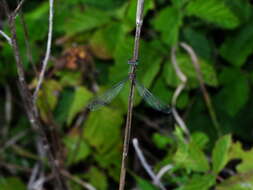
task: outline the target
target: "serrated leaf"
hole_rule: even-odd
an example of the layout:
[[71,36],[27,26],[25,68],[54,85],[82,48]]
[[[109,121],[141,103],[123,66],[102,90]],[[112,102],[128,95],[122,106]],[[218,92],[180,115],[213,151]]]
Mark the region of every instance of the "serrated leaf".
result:
[[169,45],[176,44],[178,40],[180,27],[182,24],[182,16],[179,10],[173,7],[169,6],[160,11],[157,15],[152,22],[153,27],[158,31],[161,32],[162,37],[161,37],[164,42]]
[[235,66],[239,67],[243,66],[246,62],[247,58],[252,54],[253,48],[253,22],[250,22],[236,33],[231,36],[227,37],[225,41],[222,45],[220,49],[220,52],[222,56],[223,57],[231,64]]
[[67,124],[70,125],[72,121],[78,112],[85,109],[85,107],[89,102],[89,101],[92,97],[92,95],[90,91],[83,87],[78,87],[75,89],[73,101],[70,108],[67,119]]
[[215,176],[214,176],[210,174],[209,175],[199,176],[194,176],[184,185],[183,186],[183,187],[179,189],[181,190],[207,190],[212,186],[215,184]]
[[231,135],[226,135],[222,137],[218,139],[218,140],[215,144],[214,148],[212,152],[212,162],[213,166],[212,168],[213,172],[217,174],[224,168],[228,161],[228,152],[231,145]]
[[[197,79],[197,74],[192,63],[190,59],[187,55],[183,54],[179,54],[178,56],[177,54],[177,62],[182,72],[186,75],[188,79],[188,83],[187,83],[191,88],[195,88],[199,86],[199,82]],[[204,60],[199,60],[199,62],[204,81],[207,84],[211,86],[217,86],[218,84],[216,73],[212,65],[208,63]],[[181,82],[177,76],[173,66],[170,62],[165,65],[165,68],[164,73],[167,84],[173,87],[177,87]]]
[[225,4],[223,1],[219,0],[210,0],[206,1],[200,0],[191,0],[186,9],[187,14],[191,16],[195,16],[200,18],[208,22],[210,22],[218,25],[223,28],[232,29],[238,26],[239,24],[239,20],[233,13]]

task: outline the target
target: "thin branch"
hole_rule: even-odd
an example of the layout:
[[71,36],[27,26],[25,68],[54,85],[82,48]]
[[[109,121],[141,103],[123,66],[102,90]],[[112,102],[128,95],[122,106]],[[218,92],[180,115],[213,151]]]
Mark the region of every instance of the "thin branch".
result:
[[181,82],[179,86],[177,88],[174,94],[173,93],[172,104],[172,113],[179,126],[184,132],[187,136],[188,138],[190,137],[190,133],[185,123],[178,113],[176,109],[176,106],[177,100],[181,93],[184,89],[186,85],[187,79],[187,78],[181,70],[179,66],[178,65],[176,57],[176,47],[172,47],[171,54],[171,61],[174,68],[176,72],[176,74],[180,80]]
[[0,35],[2,35],[7,41],[10,46],[12,46],[12,41],[10,37],[5,33],[1,30],[0,31]]
[[204,97],[204,99],[206,103],[209,113],[211,117],[212,122],[218,134],[219,136],[220,134],[220,132],[219,125],[215,111],[213,107],[213,105],[211,99],[207,90],[204,83],[203,74],[202,74],[198,59],[197,55],[196,54],[192,48],[192,47],[185,43],[180,43],[181,47],[183,47],[190,56],[196,72],[197,73],[197,77],[200,84],[200,87]]
[[23,5],[25,1],[26,0],[21,0],[18,4],[16,8],[12,14],[13,17],[15,18],[18,14]]
[[138,140],[135,138],[132,140],[135,151],[141,163],[141,164],[144,168],[153,181],[155,185],[159,187],[162,190],[166,190],[166,188],[164,186],[159,180],[151,168],[151,167],[147,162],[139,146]]
[[33,100],[35,104],[38,96],[38,93],[40,89],[43,82],[44,78],[48,63],[51,52],[52,37],[53,25],[53,17],[54,11],[53,13],[54,7],[54,0],[49,0],[50,7],[49,14],[49,29],[48,33],[47,48],[46,52],[45,57],[42,64],[42,69],[40,73],[38,82],[37,86],[33,95]]
[[[132,116],[134,100],[135,79],[136,77],[136,69],[137,65],[136,64],[132,64],[130,68],[129,78],[130,82],[130,90],[128,100],[128,108],[126,124],[125,131],[124,141],[122,159],[121,166],[120,179],[119,186],[119,190],[124,190],[125,186],[126,170],[127,161],[129,146],[131,134]],[[143,18],[144,0],[138,0],[136,18],[136,27],[135,40],[133,53],[133,57],[130,61],[136,63],[138,62],[139,55],[139,51],[140,37],[143,20]]]
[[4,152],[5,149],[15,144],[27,134],[27,131],[23,131],[19,133],[6,142],[1,148],[0,151],[0,153]]
[[92,186],[92,185],[86,182],[85,182],[79,178],[70,174],[68,171],[64,170],[61,171],[61,172],[63,176],[64,176],[68,178],[78,184],[85,188],[85,189],[90,190],[96,190],[96,188]]

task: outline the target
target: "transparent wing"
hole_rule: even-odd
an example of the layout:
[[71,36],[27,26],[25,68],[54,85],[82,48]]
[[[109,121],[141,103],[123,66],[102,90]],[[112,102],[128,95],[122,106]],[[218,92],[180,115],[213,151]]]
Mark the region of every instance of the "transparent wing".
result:
[[169,107],[164,103],[154,96],[150,91],[137,81],[136,82],[136,87],[139,94],[144,99],[146,103],[154,109],[165,113],[171,113],[171,108]]
[[99,109],[99,108],[108,104],[116,97],[125,85],[126,81],[127,83],[128,78],[125,78],[125,79],[116,84],[111,88],[104,93],[95,97],[95,98],[91,100],[92,101],[88,104],[88,108],[92,111]]

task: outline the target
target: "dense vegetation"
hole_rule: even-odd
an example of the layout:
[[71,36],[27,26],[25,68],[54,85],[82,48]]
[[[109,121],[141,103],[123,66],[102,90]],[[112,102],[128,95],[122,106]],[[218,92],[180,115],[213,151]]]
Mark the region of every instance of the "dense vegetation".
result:
[[[187,136],[176,121],[172,114],[167,115],[153,110],[136,94],[133,121],[132,137],[137,138],[147,161],[156,174],[167,165],[172,167],[160,180],[165,189],[190,190],[253,190],[253,155],[252,142],[253,104],[252,93],[253,73],[252,69],[253,35],[253,4],[248,0],[146,0],[137,78],[141,83],[166,104],[171,105],[173,95],[180,82],[171,60],[171,48],[177,47],[176,57],[179,67],[187,78],[186,86],[176,102],[176,108],[191,133]],[[54,10],[54,22],[52,51],[45,78],[37,101],[40,117],[52,146],[60,145],[58,161],[62,164],[63,169],[62,174],[71,190],[84,189],[85,185],[92,185],[98,190],[117,189],[121,161],[123,134],[127,109],[129,89],[127,85],[112,103],[94,112],[90,112],[87,107],[91,99],[126,77],[129,71],[127,62],[132,56],[135,26],[136,0],[105,0],[101,1],[89,0],[56,0]],[[38,144],[36,140],[36,133],[31,128],[17,85],[17,70],[12,49],[5,39],[0,36],[0,123],[0,146],[0,190],[20,190],[27,189],[27,185],[38,163],[44,162],[36,179],[40,179],[39,174],[45,175],[44,189],[52,189],[53,185],[51,169],[45,160],[41,160],[38,154]],[[48,1],[34,1],[26,0],[16,19],[17,40],[31,93],[35,89],[45,51],[48,31],[48,19],[49,5]],[[127,189],[154,190],[161,188],[147,175],[131,144],[127,178]],[[206,91],[201,88],[201,81],[189,54],[180,46],[180,42],[186,42],[197,54]],[[11,36],[3,6],[0,10],[0,27],[7,35]],[[10,9],[15,9],[17,1],[9,1]],[[207,94],[211,100],[209,105],[205,98]]]

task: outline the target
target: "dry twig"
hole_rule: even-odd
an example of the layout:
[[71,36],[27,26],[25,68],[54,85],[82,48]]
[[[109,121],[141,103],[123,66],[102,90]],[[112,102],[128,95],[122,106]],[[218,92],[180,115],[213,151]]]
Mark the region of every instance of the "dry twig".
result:
[[0,35],[2,35],[7,41],[10,46],[12,46],[12,41],[10,37],[5,33],[1,30],[0,31]]
[[70,174],[68,171],[64,170],[61,171],[61,172],[63,176],[64,176],[68,178],[78,184],[85,188],[85,189],[90,190],[96,190],[96,188],[92,186],[92,185],[86,182],[85,182],[79,178]]
[[190,56],[196,72],[197,73],[197,77],[200,84],[200,87],[204,97],[204,99],[206,103],[209,113],[211,117],[212,122],[218,134],[219,136],[220,134],[219,125],[215,111],[213,107],[213,105],[211,99],[207,90],[204,83],[203,74],[202,74],[200,66],[197,55],[196,54],[192,48],[192,47],[185,43],[180,43],[180,46],[183,47]]
[[187,78],[183,73],[179,67],[177,62],[176,55],[176,47],[172,47],[171,54],[171,61],[174,68],[176,72],[176,74],[180,80],[181,82],[179,86],[177,88],[174,94],[173,93],[172,104],[172,113],[179,126],[184,132],[187,136],[189,139],[190,133],[185,123],[178,113],[176,109],[176,106],[177,100],[181,93],[184,89],[186,85],[187,79]]
[[166,189],[162,183],[160,182],[160,178],[158,178],[159,176],[157,177],[156,175],[151,168],[151,167],[147,162],[139,146],[138,140],[135,138],[132,140],[134,148],[136,152],[137,156],[139,159],[141,163],[141,164],[144,168],[153,181],[155,185],[159,187],[162,190],[166,190]]

